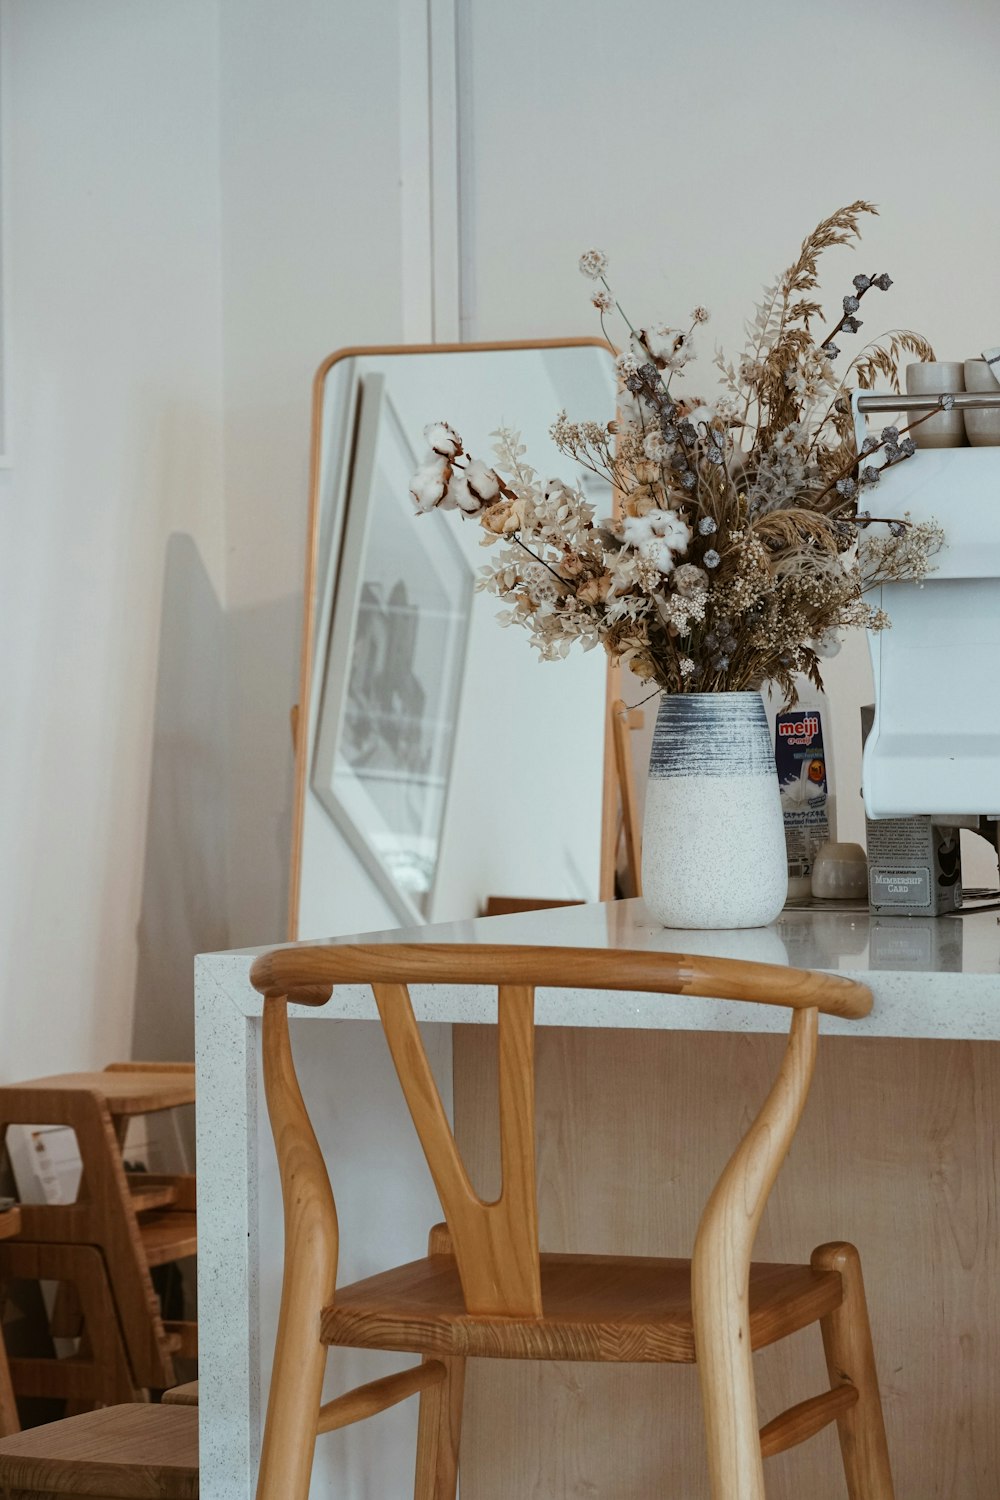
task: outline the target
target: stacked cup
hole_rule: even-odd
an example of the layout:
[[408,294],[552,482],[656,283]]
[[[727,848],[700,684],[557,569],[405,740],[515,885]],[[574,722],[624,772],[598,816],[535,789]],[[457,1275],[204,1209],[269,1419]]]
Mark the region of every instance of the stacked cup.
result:
[[[974,409],[964,412],[964,425],[969,443],[975,446],[991,446],[1000,445],[1000,406],[992,408]],[[993,372],[994,368],[985,358],[966,359],[964,366],[965,389],[970,392],[992,392],[1000,394],[1000,383]]]
[[[1000,446],[1000,406],[962,412],[956,409],[941,411],[916,422],[910,435],[918,448],[933,449],[963,446]],[[1000,393],[1000,381],[994,373],[994,368],[984,357],[963,361],[931,361],[909,364],[906,368],[906,389],[909,394],[956,394],[964,391]]]
[[[906,388],[908,394],[955,394],[965,390],[963,363],[955,361],[928,361],[908,364],[906,368]],[[909,434],[917,448],[936,449],[964,446],[967,440],[962,411],[954,410],[943,410],[916,422]],[[923,413],[915,413],[915,418],[923,417]]]

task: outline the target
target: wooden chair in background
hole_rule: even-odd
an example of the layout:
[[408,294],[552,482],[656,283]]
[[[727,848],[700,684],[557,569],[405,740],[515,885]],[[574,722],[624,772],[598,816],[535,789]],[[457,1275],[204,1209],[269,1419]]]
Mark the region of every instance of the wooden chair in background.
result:
[[[70,1289],[75,1323],[63,1336],[73,1339],[74,1352],[62,1355],[55,1346],[51,1356],[10,1355],[9,1368],[13,1389],[20,1399],[62,1399],[74,1410],[137,1400],[142,1394],[133,1379],[104,1258],[96,1247],[84,1245],[32,1243],[15,1240],[0,1245],[0,1288],[13,1281],[54,1282],[59,1290]],[[49,1329],[53,1342],[60,1337],[57,1324],[51,1318]]]
[[[638,896],[642,895],[641,876],[641,822],[638,811],[631,740],[631,733],[644,727],[645,717],[641,709],[629,709],[621,699],[615,699],[611,706],[611,726],[619,800],[619,829],[615,846],[615,856],[624,839],[624,870],[619,878],[624,896]],[[482,916],[504,915],[581,904],[580,900],[498,896],[489,896],[483,905]]]
[[614,699],[611,708],[612,734],[620,802],[621,834],[624,840],[626,896],[641,896],[641,825],[635,788],[634,766],[631,742],[631,733],[644,727],[645,717],[640,708],[631,709],[620,699]]
[[[117,1064],[104,1071],[38,1079],[0,1089],[0,1145],[10,1125],[64,1125],[75,1133],[82,1164],[81,1184],[74,1204],[24,1203],[20,1207],[22,1225],[19,1244],[7,1246],[0,1255],[0,1269],[11,1278],[27,1273],[33,1245],[37,1275],[86,1290],[92,1336],[104,1318],[99,1310],[111,1296],[115,1320],[106,1325],[107,1338],[90,1349],[73,1374],[67,1361],[27,1361],[13,1373],[18,1394],[70,1395],[77,1404],[107,1400],[110,1381],[120,1399],[175,1385],[174,1356],[197,1357],[197,1330],[194,1322],[163,1322],[151,1270],[196,1254],[195,1178],[186,1174],[126,1173],[121,1151],[130,1119],[194,1103],[194,1074],[191,1065]],[[53,1333],[77,1337],[82,1308],[78,1296],[62,1297],[53,1316]],[[110,1351],[112,1330],[119,1329],[130,1372],[128,1391],[120,1387],[120,1372]],[[47,1389],[41,1363],[48,1367],[54,1383]],[[86,1385],[88,1367],[94,1380]]]
[[[259,1500],[306,1500],[317,1436],[420,1394],[415,1500],[455,1500],[466,1358],[698,1363],[700,1373],[713,1500],[764,1500],[762,1459],[790,1448],[837,1420],[850,1500],[892,1500],[892,1483],[858,1255],[846,1243],[821,1246],[806,1265],[753,1264],[750,1253],[765,1203],[798,1124],[811,1081],[821,1012],[857,1019],[870,1011],[871,991],[838,976],[751,963],[667,954],[459,945],[342,946],[278,950],[255,961],[251,980],[265,998],[262,1035],[265,1088],[281,1178],[285,1219],[285,1264],[280,1313],[257,1494]],[[703,1213],[691,1260],[539,1253],[534,1112],[534,987],[538,985],[702,995],[783,1006],[793,1012],[788,1047],[771,1092],[721,1175]],[[329,1177],[297,1082],[288,1029],[287,1003],[322,1004],[340,983],[371,983],[394,1064],[448,1222],[431,1230],[427,1257],[337,1288],[338,1229]],[[496,1202],[484,1203],[471,1186],[428,1063],[406,986],[410,983],[497,985],[502,1192]],[[759,1429],[751,1352],[819,1322],[832,1384]],[[328,1345],[401,1351],[422,1356],[422,1363],[321,1404]]]
[[486,917],[517,914],[583,904],[580,900],[561,898],[557,899],[522,897],[491,896],[486,899],[481,914]]

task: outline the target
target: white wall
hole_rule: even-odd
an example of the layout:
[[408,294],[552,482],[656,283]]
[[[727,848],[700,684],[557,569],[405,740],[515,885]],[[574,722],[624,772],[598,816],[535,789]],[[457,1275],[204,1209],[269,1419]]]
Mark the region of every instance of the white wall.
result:
[[297,697],[312,375],[328,352],[348,344],[397,342],[402,338],[398,6],[395,0],[370,0],[360,7],[320,0],[221,0],[223,273],[226,403],[227,598],[230,614],[233,685],[230,803],[231,936],[235,944],[281,940],[286,936],[286,891],[291,829],[292,758],[288,713]]
[[[792,259],[802,238],[825,213],[861,195],[881,203],[860,256],[831,253],[824,281],[832,308],[858,268],[888,269],[898,285],[866,303],[866,333],[898,322],[924,330],[944,356],[958,357],[1000,340],[1000,306],[993,272],[1000,206],[986,190],[999,111],[990,71],[1000,43],[1000,10],[976,0],[943,9],[930,0],[879,9],[850,0],[841,8],[774,0],[750,8],[727,0],[704,6],[634,3],[609,14],[600,0],[535,5],[534,0],[458,0],[458,134],[462,243],[461,334],[468,339],[580,334],[596,331],[576,256],[591,243],[609,251],[614,284],[641,315],[683,317],[697,301],[713,310],[704,349],[739,347],[742,324],[763,284]],[[325,352],[353,342],[390,342],[420,318],[419,294],[401,278],[400,237],[411,232],[413,150],[400,152],[401,98],[410,109],[422,59],[412,47],[416,4],[337,5],[223,0],[223,178],[227,379],[227,513],[230,597],[236,614],[238,695],[232,783],[235,797],[231,861],[235,941],[262,941],[282,935],[291,787],[286,715],[295,685],[306,478],[309,374]],[[858,705],[872,697],[866,649],[858,638],[829,669],[839,801],[844,836],[860,837]],[[453,126],[446,86],[432,110],[438,128]]]
[[[2,1067],[6,1075],[107,1059],[136,1045],[181,1045],[192,949],[283,937],[292,778],[287,711],[296,694],[311,375],[326,352],[352,342],[391,342],[419,323],[401,246],[414,241],[412,150],[401,150],[402,117],[412,118],[423,6],[415,0],[374,0],[361,8],[314,0],[6,0],[5,16],[13,469],[0,476],[4,805]],[[1000,10],[982,0],[890,7],[717,0],[713,5],[563,3],[458,0],[463,335],[484,338],[586,333],[594,328],[575,256],[590,243],[609,251],[615,284],[639,312],[683,315],[696,300],[712,307],[711,338],[733,348],[751,301],[823,213],[860,194],[882,203],[861,258],[831,256],[827,284],[832,303],[857,266],[889,270],[898,284],[868,320],[912,323],[954,358],[1000,340],[995,260],[1000,208],[989,188],[999,109],[991,71],[1000,41]],[[856,707],[871,692],[860,641],[831,667],[842,815],[857,785]],[[14,996],[48,1024],[15,1028]],[[223,683],[229,680],[232,736],[226,759]]]
[[[3,11],[11,468],[0,475],[0,595],[2,599],[0,813],[4,850],[0,884],[0,1081],[102,1063],[131,1052],[133,1016],[163,1018],[144,1037],[150,1046],[190,1045],[191,952],[226,936],[219,859],[224,837],[219,779],[221,659],[211,644],[218,625],[224,556],[221,507],[217,37],[215,7],[200,0],[12,0]],[[158,767],[157,798],[149,797],[152,765]]]
[[[687,387],[711,378],[712,348],[740,349],[743,325],[762,286],[793,259],[803,238],[824,215],[861,196],[881,205],[858,254],[834,250],[824,260],[824,301],[834,313],[855,272],[888,270],[896,284],[885,297],[872,292],[863,305],[866,336],[900,324],[923,331],[941,358],[961,359],[1000,342],[1000,285],[996,273],[1000,202],[988,186],[995,176],[994,144],[1000,135],[1000,99],[992,81],[1000,44],[1000,8],[986,0],[875,6],[856,0],[833,7],[815,0],[632,3],[609,10],[601,0],[539,5],[530,0],[470,0],[462,9],[465,337],[491,338],[593,331],[585,281],[575,271],[578,252],[595,244],[610,255],[610,281],[635,320],[681,321],[698,302],[713,312]],[[859,704],[873,700],[864,640],[854,637],[828,671],[842,837],[861,839]],[[996,867],[980,844],[972,875],[995,884]]]

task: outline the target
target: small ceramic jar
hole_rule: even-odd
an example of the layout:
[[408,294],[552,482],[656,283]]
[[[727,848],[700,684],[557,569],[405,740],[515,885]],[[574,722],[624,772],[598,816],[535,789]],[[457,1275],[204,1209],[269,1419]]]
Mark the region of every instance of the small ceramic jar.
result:
[[[905,372],[907,393],[912,394],[941,393],[958,393],[965,390],[963,363],[948,361],[929,361],[907,364]],[[917,423],[909,434],[917,448],[932,449],[965,446],[966,434],[962,413],[956,410],[940,412],[925,418],[923,412],[912,413],[912,420]]]
[[[1000,446],[1000,406],[978,410],[969,410],[963,413],[965,430],[969,442],[974,446]],[[965,360],[964,371],[965,387],[968,392],[991,392],[1000,396],[1000,384],[987,362],[981,358]]]
[[868,891],[868,873],[865,852],[858,843],[827,841],[818,849],[813,866],[811,882],[812,896],[817,899],[834,899],[855,900],[866,899]]

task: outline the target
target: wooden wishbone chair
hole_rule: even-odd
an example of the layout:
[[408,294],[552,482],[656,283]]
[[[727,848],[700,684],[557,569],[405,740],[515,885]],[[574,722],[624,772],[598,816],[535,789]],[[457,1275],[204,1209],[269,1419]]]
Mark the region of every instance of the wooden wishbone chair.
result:
[[[669,954],[532,947],[398,944],[290,948],[263,955],[252,965],[252,983],[264,995],[263,1044],[265,1087],[284,1197],[285,1255],[282,1298],[257,1493],[258,1500],[307,1500],[316,1437],[420,1393],[415,1500],[455,1500],[465,1358],[469,1357],[636,1362],[698,1362],[713,1500],[764,1500],[763,1461],[837,1421],[850,1500],[892,1500],[893,1489],[858,1254],[847,1244],[823,1245],[806,1265],[752,1264],[750,1252],[767,1198],[801,1116],[814,1068],[820,1012],[858,1019],[871,1010],[870,990],[839,976],[746,962]],[[539,1253],[534,1140],[534,986],[558,986],[695,995],[784,1006],[793,1011],[788,1044],[775,1084],[708,1198],[690,1260]],[[448,1222],[431,1230],[428,1257],[337,1288],[338,1222],[327,1171],[299,1089],[289,1041],[286,1003],[322,1004],[336,983],[371,983],[390,1051]],[[502,1191],[492,1204],[477,1197],[457,1149],[422,1043],[407,989],[408,982],[497,985]],[[758,1430],[752,1352],[815,1322],[820,1324],[832,1388],[803,1401]],[[321,1405],[326,1349],[331,1344],[420,1354],[424,1362]]]

